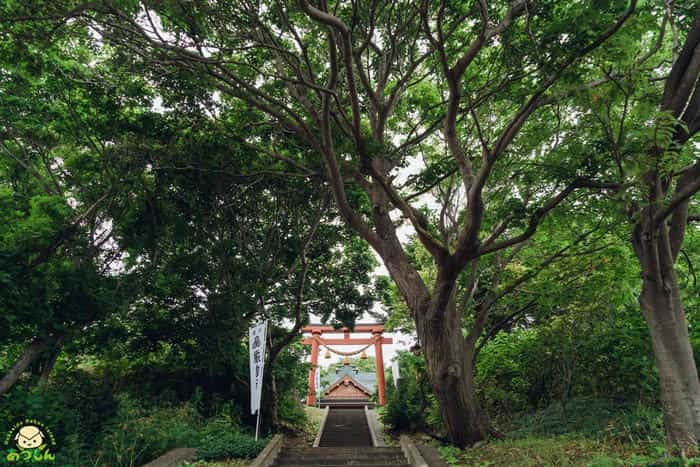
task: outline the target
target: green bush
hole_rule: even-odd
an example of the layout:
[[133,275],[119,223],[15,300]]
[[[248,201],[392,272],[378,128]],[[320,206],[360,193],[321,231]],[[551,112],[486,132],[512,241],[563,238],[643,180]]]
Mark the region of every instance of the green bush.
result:
[[61,460],[63,465],[81,465],[81,452],[89,452],[95,446],[99,445],[97,438],[107,420],[115,415],[117,408],[117,401],[113,396],[112,388],[108,381],[103,380],[85,371],[73,370],[57,373],[49,385],[40,388],[35,379],[21,380],[7,393],[0,397],[0,432],[6,433],[15,422],[27,418],[38,419],[50,429],[56,440],[56,458]]
[[658,408],[639,405],[631,407],[608,400],[589,398],[574,398],[567,404],[566,417],[559,403],[554,403],[545,408],[519,418],[514,423],[515,429],[509,434],[517,439],[533,436],[574,435],[594,439],[608,439],[626,443],[642,443],[662,445],[664,440],[664,430],[662,414]]
[[602,467],[622,465],[630,465],[642,467],[687,467],[700,465],[700,458],[695,457],[683,459],[676,457],[669,457],[662,453],[657,456],[638,455],[634,455],[625,462],[619,461],[616,464],[599,462],[591,464],[594,467]]
[[118,401],[114,395],[112,381],[85,371],[76,370],[72,371],[57,372],[51,385],[51,390],[56,393],[61,393],[64,398],[66,414],[75,414],[74,426],[64,427],[66,436],[78,435],[83,442],[92,446],[96,441],[98,435],[107,421],[117,413]]
[[[195,447],[206,459],[254,458],[266,444],[263,440],[255,441],[253,436],[241,433],[241,407],[232,401],[216,404],[216,416],[206,421],[200,412],[202,392],[195,390],[191,401],[173,404],[155,404],[152,397],[137,398],[124,391],[116,396],[108,379],[82,371],[59,372],[52,383],[45,387],[38,387],[33,379],[21,381],[0,398],[0,431],[7,432],[15,421],[25,418],[36,418],[52,430],[57,442],[55,453],[57,462],[66,467],[89,465],[106,465],[118,467],[141,465],[156,458],[171,449],[179,447]],[[305,419],[305,413],[287,397],[282,397],[280,409],[282,418],[295,424]]]
[[529,393],[532,393],[535,385],[535,378],[531,378],[531,370],[534,366],[531,359],[522,356],[534,354],[533,349],[537,341],[537,333],[532,330],[524,330],[519,332],[498,335],[480,352],[475,379],[480,395],[486,402],[486,407],[493,416],[502,415],[506,416],[523,411],[529,408]]
[[400,352],[399,361],[401,376],[398,389],[394,388],[393,382],[390,377],[387,387],[387,403],[379,412],[382,422],[393,431],[409,431],[426,430],[436,434],[444,431],[438,405],[428,382],[424,359],[420,356],[414,355],[408,352]]
[[627,411],[608,424],[606,431],[609,436],[623,442],[640,443],[638,442],[655,443],[662,443],[665,435],[662,412],[657,408],[639,406],[635,408]]
[[290,428],[299,428],[305,426],[307,419],[306,413],[300,403],[291,395],[284,395],[279,398],[278,407],[278,416],[281,423]]
[[196,447],[198,457],[202,459],[249,458],[255,458],[265,446],[268,440],[263,439],[255,440],[254,436],[242,433],[238,431],[235,421],[225,414],[223,414],[208,421],[199,434]]
[[570,398],[594,396],[600,399],[618,400],[630,405],[641,403],[651,405],[658,403],[658,378],[655,370],[648,331],[636,305],[626,305],[613,312],[594,314],[572,311],[564,315],[551,318],[536,327],[499,334],[486,345],[479,354],[476,369],[476,380],[478,392],[490,414],[497,419],[510,419],[520,413],[532,411],[557,401],[564,402]]
[[189,402],[175,407],[150,407],[146,409],[129,396],[119,395],[119,409],[116,417],[110,421],[98,444],[101,448],[95,455],[100,462],[110,466],[129,467],[142,464],[156,458],[170,449],[189,446],[198,435],[198,429],[202,422],[201,417]]
[[383,424],[387,426],[394,431],[412,431],[420,428],[424,423],[423,416],[419,412],[419,403],[417,400],[416,392],[413,385],[404,384],[401,391],[395,391],[390,388],[387,392],[387,403],[384,407],[380,409],[380,414]]

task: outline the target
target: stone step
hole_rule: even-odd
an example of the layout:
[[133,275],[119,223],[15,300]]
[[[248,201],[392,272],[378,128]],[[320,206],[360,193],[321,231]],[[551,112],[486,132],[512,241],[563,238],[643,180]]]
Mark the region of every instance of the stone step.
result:
[[375,447],[369,446],[361,448],[355,447],[310,447],[288,446],[283,447],[283,452],[336,452],[345,453],[368,452],[374,453],[391,452],[402,452],[401,448],[393,447]]
[[329,458],[310,457],[304,458],[277,458],[274,465],[284,466],[300,464],[309,465],[316,465],[321,466],[343,464],[362,464],[381,465],[389,463],[398,464],[407,462],[405,456],[392,456],[373,459],[368,457],[347,457],[343,458],[339,457]]
[[279,453],[278,457],[322,457],[368,457],[375,460],[378,457],[390,457],[403,456],[403,452],[399,451],[393,452],[369,452],[365,451],[349,452],[317,452],[309,451],[287,452],[283,451]]
[[289,446],[283,449],[279,454],[273,466],[278,467],[308,467],[312,466],[323,467],[362,467],[407,466],[407,460],[400,448],[388,447],[377,448],[373,447],[324,447],[314,448]]
[[169,451],[155,460],[144,465],[144,467],[168,467],[177,465],[181,465],[185,461],[190,461],[196,459],[196,450],[192,448],[177,448]]
[[328,414],[320,440],[320,446],[325,447],[344,447],[348,446],[366,447],[368,448],[372,446],[371,436],[364,409],[352,408],[332,408]]
[[[409,467],[410,465],[404,459],[403,463],[371,464],[357,463],[350,461],[342,463],[328,464],[323,464],[323,467],[346,467],[350,466],[355,467],[398,467],[396,466],[405,467]],[[309,465],[320,465],[318,464],[310,464],[284,464],[285,467],[309,467]],[[276,461],[273,465],[273,467],[279,465]]]
[[328,414],[320,440],[321,447],[301,447],[297,444],[288,444],[280,451],[273,465],[277,467],[382,467],[397,466],[408,467],[407,459],[400,448],[392,447],[372,448],[372,441],[366,415],[364,409],[350,408],[332,408]]
[[388,455],[403,455],[403,451],[399,449],[380,450],[375,448],[362,448],[360,447],[355,449],[348,451],[338,449],[338,450],[331,448],[327,449],[313,448],[305,450],[289,450],[283,449],[280,454],[296,456],[304,456],[308,455],[313,456],[336,456],[334,455],[348,456],[363,455],[372,457]]
[[346,458],[348,457],[357,458],[366,457],[370,459],[374,459],[388,457],[402,457],[403,453],[400,449],[395,451],[374,452],[370,447],[369,449],[359,449],[350,452],[328,451],[286,451],[284,450],[277,456],[280,457],[294,458],[299,457],[316,457],[320,458],[329,457],[329,458],[336,457]]

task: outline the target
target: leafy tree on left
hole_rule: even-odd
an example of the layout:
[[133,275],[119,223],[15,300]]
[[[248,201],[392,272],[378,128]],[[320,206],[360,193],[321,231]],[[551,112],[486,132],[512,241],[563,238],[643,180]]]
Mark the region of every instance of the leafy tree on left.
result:
[[[258,160],[266,156],[232,139],[232,127],[253,134],[258,116],[247,108],[225,100],[215,115],[202,104],[213,98],[197,76],[183,73],[175,79],[164,78],[157,103],[139,67],[105,46],[98,50],[93,38],[75,25],[43,31],[41,21],[18,22],[4,38],[2,63],[7,77],[2,84],[14,99],[2,108],[3,145],[2,164],[3,211],[2,254],[9,266],[1,269],[8,284],[1,298],[8,330],[1,340],[26,346],[25,356],[5,378],[7,390],[34,360],[52,363],[63,342],[76,354],[90,353],[108,362],[127,357],[132,366],[152,363],[151,357],[169,353],[172,362],[187,369],[194,385],[203,379],[227,380],[232,389],[224,394],[246,404],[245,329],[254,320],[272,319],[271,370],[279,360],[287,391],[301,349],[286,350],[313,313],[325,321],[349,324],[372,305],[372,287],[369,274],[375,264],[366,244],[339,225],[320,177],[313,171],[291,170],[285,163],[271,164]],[[275,371],[270,372],[272,404],[276,405]],[[297,151],[293,140],[289,140],[289,155]],[[43,292],[48,284],[53,284],[53,296]],[[62,297],[73,297],[68,305]],[[267,138],[262,130],[255,136]]]
[[[0,394],[6,392],[33,362],[41,360],[41,380],[46,382],[62,345],[69,345],[78,331],[108,313],[118,304],[118,284],[110,269],[114,264],[111,223],[106,213],[131,181],[129,171],[117,170],[118,160],[113,156],[128,133],[128,110],[144,103],[147,94],[142,82],[112,74],[88,46],[86,31],[68,28],[54,33],[50,40],[43,40],[45,31],[18,27],[11,34],[8,27],[0,36],[0,93],[4,96],[0,110],[0,321],[0,342],[19,344],[23,349],[15,363],[0,381]],[[39,35],[28,41],[29,33]]]
[[[131,189],[127,214],[114,213],[116,238],[124,253],[125,280],[133,296],[127,305],[92,329],[93,351],[108,360],[148,361],[166,356],[169,368],[182,368],[190,377],[189,389],[201,384],[247,406],[247,327],[256,320],[269,319],[272,325],[268,370],[271,422],[276,425],[277,392],[289,398],[295,389],[303,390],[303,366],[297,365],[302,350],[292,344],[313,315],[326,322],[349,325],[373,304],[373,287],[369,273],[375,264],[366,244],[339,225],[322,183],[314,174],[295,174],[281,167],[259,169],[261,155],[240,144],[228,130],[228,126],[245,127],[255,119],[240,106],[227,105],[214,117],[198,105],[189,105],[187,97],[200,92],[195,78],[163,92],[162,111],[149,131],[132,137],[131,145],[142,150],[124,154],[147,175],[144,183]],[[284,381],[277,389],[277,376]],[[300,176],[308,183],[297,183]]]

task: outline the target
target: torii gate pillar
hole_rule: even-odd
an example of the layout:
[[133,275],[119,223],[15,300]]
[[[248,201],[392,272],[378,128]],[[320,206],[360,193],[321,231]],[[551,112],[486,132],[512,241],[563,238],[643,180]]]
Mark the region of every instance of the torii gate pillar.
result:
[[[315,406],[316,401],[315,400],[316,391],[315,384],[315,379],[316,371],[319,371],[318,367],[318,363],[319,345],[317,339],[313,339],[311,343],[312,348],[311,355],[311,368],[309,374],[308,383],[307,406]],[[321,337],[321,332],[313,329],[312,334],[313,337]]]
[[382,348],[382,331],[374,332],[372,333],[375,338],[375,347],[376,369],[377,376],[378,398],[380,405],[385,405],[385,379]]

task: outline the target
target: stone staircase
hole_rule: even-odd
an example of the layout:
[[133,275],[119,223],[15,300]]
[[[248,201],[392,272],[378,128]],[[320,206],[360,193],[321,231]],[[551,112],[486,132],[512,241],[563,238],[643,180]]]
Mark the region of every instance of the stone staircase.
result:
[[381,467],[396,466],[409,467],[409,463],[400,448],[376,447],[299,447],[285,446],[280,452],[272,465],[282,467],[307,467],[311,466],[334,467],[341,466],[366,467]]
[[324,447],[346,447],[357,446],[372,447],[372,441],[369,427],[364,409],[350,408],[332,408],[327,416],[319,446]]
[[308,467],[312,466],[325,467],[351,466],[356,467],[368,466],[375,467],[401,466],[406,467],[410,465],[401,448],[373,447],[371,434],[364,408],[336,408],[331,409],[327,416],[320,439],[320,447],[307,447],[290,440],[287,444],[282,447],[274,461],[272,467]]

